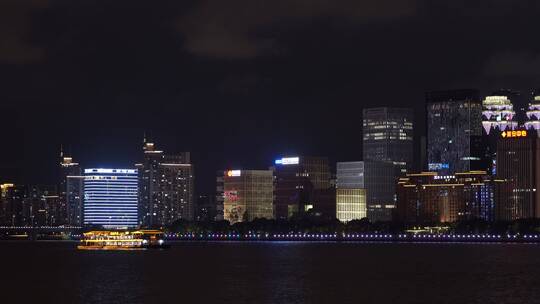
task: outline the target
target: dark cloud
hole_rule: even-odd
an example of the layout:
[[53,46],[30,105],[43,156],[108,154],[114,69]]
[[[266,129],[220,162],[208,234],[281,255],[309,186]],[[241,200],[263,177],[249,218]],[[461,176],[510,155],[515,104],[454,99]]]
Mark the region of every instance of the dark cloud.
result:
[[305,27],[315,20],[325,18],[336,18],[352,23],[359,23],[383,21],[412,16],[416,13],[417,5],[416,0],[380,0],[358,1],[348,0],[344,1],[324,0],[272,0],[268,1],[238,0],[225,1],[219,0],[207,0],[202,2],[191,11],[182,16],[177,25],[179,30],[185,37],[185,46],[188,51],[198,55],[222,58],[252,58],[262,54],[267,54],[279,46],[266,29],[273,27],[282,29],[284,25],[300,27]]
[[411,106],[417,111],[417,137],[423,132],[424,91],[475,86],[486,94],[500,86],[525,90],[538,87],[540,43],[537,39],[538,3],[524,0],[509,1],[355,0],[208,0],[165,0],[154,2],[143,0],[0,0],[0,84],[0,103],[12,105],[1,114],[10,113],[11,121],[3,120],[2,130],[23,142],[12,144],[12,154],[1,153],[0,158],[11,163],[17,157],[30,177],[54,171],[59,143],[71,144],[77,159],[87,166],[113,164],[129,165],[138,159],[142,132],[151,133],[162,149],[169,151],[192,150],[197,161],[198,187],[211,192],[215,170],[230,166],[264,169],[272,158],[283,152],[327,155],[335,159],[359,159],[361,154],[361,109],[372,106]]
[[31,39],[32,27],[34,26],[32,18],[36,11],[46,8],[48,4],[48,0],[3,0],[0,4],[0,63],[16,64],[34,62],[43,56],[43,50],[38,46],[32,43]]
[[488,77],[507,77],[511,76],[518,77],[533,77],[540,78],[540,53],[536,53],[528,51],[507,51],[494,54],[487,60],[485,68],[485,75]]

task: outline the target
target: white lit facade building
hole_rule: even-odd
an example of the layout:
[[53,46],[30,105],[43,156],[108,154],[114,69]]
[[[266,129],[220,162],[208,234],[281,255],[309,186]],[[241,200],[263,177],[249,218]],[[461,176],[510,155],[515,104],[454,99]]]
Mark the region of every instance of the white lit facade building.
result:
[[337,169],[336,194],[336,217],[339,221],[346,222],[353,220],[358,220],[367,217],[366,196],[366,190],[364,187],[364,162],[337,162]]
[[273,172],[270,170],[229,170],[222,173],[222,184],[218,184],[218,195],[222,196],[224,220],[228,221],[232,224],[245,221],[251,221],[257,218],[273,219]]
[[538,90],[534,93],[533,99],[529,104],[528,108],[526,112],[526,121],[524,125],[524,127],[528,130],[535,130],[540,133],[540,91]]
[[84,226],[102,226],[106,228],[128,228],[138,226],[138,174],[137,169],[84,169]]
[[497,94],[493,96],[487,96],[482,103],[483,108],[482,113],[482,125],[485,132],[488,136],[493,130],[500,131],[513,130],[518,127],[518,123],[515,119],[515,112],[513,108],[513,105],[508,95]]

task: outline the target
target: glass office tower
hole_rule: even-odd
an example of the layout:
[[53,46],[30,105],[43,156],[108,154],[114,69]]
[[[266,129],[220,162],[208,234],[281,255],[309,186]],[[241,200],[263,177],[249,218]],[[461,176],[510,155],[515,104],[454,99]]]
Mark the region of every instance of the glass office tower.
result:
[[482,106],[479,99],[479,94],[477,90],[469,89],[464,90],[442,91],[430,92],[426,94],[426,110],[427,144],[428,170],[435,171],[443,175],[452,174],[456,172],[465,172],[475,168],[475,162],[479,162],[482,160],[470,150],[475,136],[481,136],[482,114]]
[[84,225],[98,225],[107,228],[123,228],[136,227],[138,223],[138,173],[136,169],[84,169]]
[[369,108],[363,110],[363,161],[381,161],[392,162],[396,167],[398,174],[404,174],[413,167],[413,121],[414,117],[412,109],[404,108],[394,108],[383,107],[379,108]]
[[330,184],[330,171],[328,158],[322,157],[294,156],[296,157],[285,157],[275,160],[274,165],[275,182],[274,195],[274,214],[276,219],[287,219],[296,214],[300,216],[316,213],[325,213],[324,216],[335,217],[335,194]]

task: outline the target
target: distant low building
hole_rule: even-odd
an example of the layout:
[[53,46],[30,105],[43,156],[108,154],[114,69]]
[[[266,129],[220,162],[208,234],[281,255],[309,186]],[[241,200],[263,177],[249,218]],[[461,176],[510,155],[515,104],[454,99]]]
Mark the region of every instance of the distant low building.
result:
[[195,220],[200,221],[217,221],[217,206],[216,197],[217,196],[213,195],[202,194],[197,197],[196,209]]
[[439,175],[435,172],[425,172],[414,174],[409,174],[399,180],[397,188],[397,206],[395,214],[395,219],[402,222],[417,223],[456,222],[456,221],[476,218],[490,221],[494,219],[496,181],[484,171],[473,171],[469,172],[457,173],[453,175]]
[[5,183],[0,185],[0,225],[5,226],[24,226],[29,225],[30,219],[25,217],[24,206],[24,201],[26,190],[24,187],[10,183]]

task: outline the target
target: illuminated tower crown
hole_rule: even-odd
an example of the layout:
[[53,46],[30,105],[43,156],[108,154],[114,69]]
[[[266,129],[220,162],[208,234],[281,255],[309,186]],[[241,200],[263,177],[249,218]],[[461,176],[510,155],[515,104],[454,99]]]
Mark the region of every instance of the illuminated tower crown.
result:
[[517,129],[518,123],[514,120],[515,116],[515,112],[512,103],[508,97],[500,95],[493,96],[487,96],[482,103],[483,107],[482,116],[482,125],[486,133],[489,134],[492,129],[496,129],[500,131],[511,130]]
[[529,104],[529,106],[527,112],[526,111],[527,120],[524,125],[527,130],[531,130],[533,129],[539,131],[540,129],[540,90],[535,92],[533,100]]

